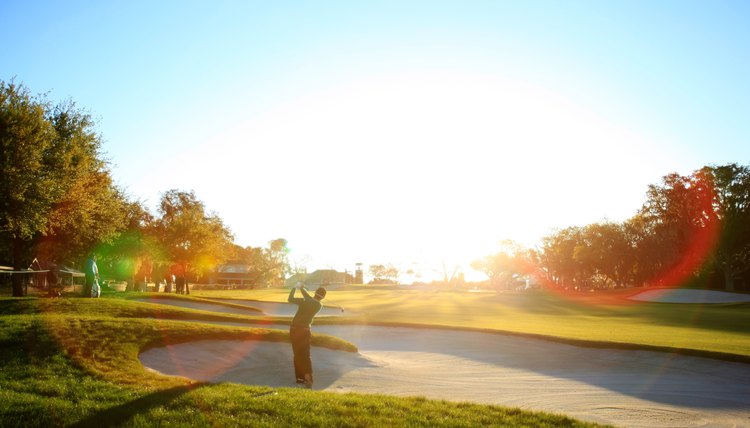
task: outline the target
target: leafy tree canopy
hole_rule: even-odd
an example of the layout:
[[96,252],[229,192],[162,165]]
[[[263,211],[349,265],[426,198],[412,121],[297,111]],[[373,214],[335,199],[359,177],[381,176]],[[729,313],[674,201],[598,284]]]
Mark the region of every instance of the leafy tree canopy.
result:
[[[112,240],[124,226],[123,206],[126,202],[124,195],[113,184],[107,164],[100,151],[102,139],[95,130],[95,123],[89,114],[79,109],[70,100],[54,105],[43,95],[31,95],[28,88],[20,84],[0,81],[0,174],[3,178],[0,185],[0,251],[5,252],[1,257],[11,259],[15,268],[25,267],[32,256],[81,263],[86,252],[98,243]],[[20,293],[20,283],[14,283],[14,296]]]

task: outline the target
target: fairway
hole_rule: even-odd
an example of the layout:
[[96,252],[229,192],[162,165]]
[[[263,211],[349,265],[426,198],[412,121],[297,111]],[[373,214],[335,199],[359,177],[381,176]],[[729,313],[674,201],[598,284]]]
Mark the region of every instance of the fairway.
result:
[[[316,389],[337,392],[376,392],[402,396],[421,395],[433,398],[507,405],[562,413],[584,420],[626,426],[737,426],[750,418],[750,364],[677,355],[673,353],[631,350],[619,343],[592,342],[583,347],[527,337],[445,329],[366,326],[363,320],[376,318],[363,304],[350,320],[326,318],[322,325],[316,325],[314,331],[346,339],[358,346],[359,354],[349,355],[323,349],[315,349],[313,354],[316,368]],[[266,343],[250,345],[234,342],[203,342],[150,350],[140,356],[144,364],[165,373],[211,382],[227,381],[278,387],[290,385],[288,362],[292,358],[287,346]],[[407,301],[410,311],[420,306],[406,292],[378,290],[379,301],[390,295],[392,309],[400,297]],[[270,315],[290,314],[285,305],[257,302]],[[243,293],[246,297],[276,296],[266,291]],[[621,296],[609,295],[605,298],[614,306]],[[218,362],[213,367],[200,363],[208,359]],[[334,325],[358,320],[360,325]],[[355,303],[354,297],[348,294],[344,302]],[[631,318],[638,311],[631,306]],[[731,360],[731,354],[719,354]],[[566,313],[562,305],[557,312]],[[453,293],[456,300],[461,298],[458,293]],[[249,306],[254,301],[242,301]]]
[[[369,288],[365,285],[330,291],[329,295],[332,301],[346,309],[345,315],[350,315],[359,322],[389,325],[417,325],[498,331],[586,345],[646,349],[677,350],[681,353],[738,361],[750,362],[750,304],[676,304],[640,302],[627,299],[639,291],[621,290],[610,292],[566,294],[541,292],[523,293],[476,293],[435,289],[423,290],[391,287]],[[193,295],[208,298],[230,298],[282,302],[286,301],[287,290],[263,289],[261,290],[195,291]]]

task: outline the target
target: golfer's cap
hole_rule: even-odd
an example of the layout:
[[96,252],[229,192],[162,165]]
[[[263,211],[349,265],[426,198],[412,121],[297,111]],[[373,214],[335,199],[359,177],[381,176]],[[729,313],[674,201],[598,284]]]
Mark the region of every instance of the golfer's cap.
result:
[[327,292],[327,290],[323,287],[321,286],[316,290],[315,295],[321,297],[319,298],[323,298],[326,296]]

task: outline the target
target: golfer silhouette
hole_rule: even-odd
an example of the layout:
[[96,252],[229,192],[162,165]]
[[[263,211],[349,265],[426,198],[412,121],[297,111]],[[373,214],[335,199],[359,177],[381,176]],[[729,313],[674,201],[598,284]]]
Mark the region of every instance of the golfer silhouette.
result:
[[[310,296],[302,283],[298,283],[297,286],[292,288],[288,297],[288,302],[299,305],[290,326],[290,338],[294,355],[293,359],[296,381],[296,383],[301,384],[308,388],[312,388],[313,380],[313,376],[312,363],[310,351],[311,343],[311,327],[314,317],[318,314],[322,307],[321,300],[326,296],[326,289],[320,286],[316,291],[314,297]],[[303,297],[299,298],[295,298],[295,291],[299,289]]]

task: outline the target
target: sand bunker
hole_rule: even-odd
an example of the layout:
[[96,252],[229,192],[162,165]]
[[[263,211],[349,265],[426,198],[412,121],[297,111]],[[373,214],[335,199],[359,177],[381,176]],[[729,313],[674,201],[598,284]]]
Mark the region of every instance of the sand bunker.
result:
[[[646,351],[631,351],[585,348],[533,339],[474,332],[362,326],[321,326],[314,326],[314,332],[337,336],[357,344],[360,353],[350,353],[313,348],[316,390],[374,393],[487,403],[560,413],[584,420],[631,427],[695,427],[750,426],[750,365]],[[140,357],[143,365],[162,373],[215,382],[225,381],[280,387],[294,387],[291,350],[289,344],[251,341],[201,341],[145,351]]]
[[688,289],[677,289],[663,288],[659,289],[653,289],[644,291],[628,298],[631,300],[667,303],[697,303],[708,304],[731,303],[743,303],[750,302],[750,294],[744,294],[710,290]]

